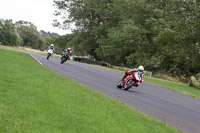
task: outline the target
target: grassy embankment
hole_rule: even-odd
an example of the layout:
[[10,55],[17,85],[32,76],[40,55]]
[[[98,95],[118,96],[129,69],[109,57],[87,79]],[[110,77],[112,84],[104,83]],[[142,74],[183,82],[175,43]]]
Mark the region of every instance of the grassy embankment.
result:
[[161,79],[150,77],[152,78],[148,77],[144,77],[146,78],[144,80],[151,83],[164,87],[174,90],[178,92],[180,92],[189,96],[196,97],[194,98],[200,99],[200,90],[194,87],[189,87],[187,84],[175,82],[163,80]]
[[133,109],[128,107],[122,103],[106,96],[90,88],[70,80],[67,78],[52,71],[41,65],[35,60],[27,54],[6,50],[0,48],[0,126],[0,132],[74,132],[72,133],[89,132],[105,132],[126,133],[124,132],[153,133],[157,132],[160,133],[165,133],[180,132],[176,130]]

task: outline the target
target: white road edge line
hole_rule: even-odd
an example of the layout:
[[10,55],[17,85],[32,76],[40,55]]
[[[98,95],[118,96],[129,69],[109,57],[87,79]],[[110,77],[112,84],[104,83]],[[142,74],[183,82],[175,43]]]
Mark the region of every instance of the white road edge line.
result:
[[30,55],[42,65],[43,65],[41,62],[30,53],[29,52]]

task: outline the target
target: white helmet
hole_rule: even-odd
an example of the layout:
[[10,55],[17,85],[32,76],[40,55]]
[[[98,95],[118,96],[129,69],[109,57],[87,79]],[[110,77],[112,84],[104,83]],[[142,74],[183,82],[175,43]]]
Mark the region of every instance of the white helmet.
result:
[[143,66],[139,66],[138,69],[138,70],[142,72],[143,70],[144,72],[144,67]]
[[54,44],[51,44],[50,47],[54,47]]
[[69,51],[72,49],[70,48],[66,49]]

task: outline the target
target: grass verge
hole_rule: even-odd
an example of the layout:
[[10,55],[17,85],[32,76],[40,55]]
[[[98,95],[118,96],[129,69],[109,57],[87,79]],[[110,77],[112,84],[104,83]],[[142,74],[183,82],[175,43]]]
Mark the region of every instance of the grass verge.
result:
[[129,107],[90,88],[70,80],[65,77],[54,72],[41,65],[27,54],[3,49],[0,49],[0,103],[0,132],[55,132],[84,133],[93,132],[100,133],[105,132],[126,133],[130,132],[147,133],[145,132],[152,133],[159,132],[165,133],[180,132],[172,128]]
[[160,79],[151,77],[145,77],[145,79],[144,80],[151,83],[164,87],[171,89],[175,91],[180,92],[189,96],[191,96],[195,98],[200,99],[200,90],[194,87],[190,87],[186,84],[174,82]]

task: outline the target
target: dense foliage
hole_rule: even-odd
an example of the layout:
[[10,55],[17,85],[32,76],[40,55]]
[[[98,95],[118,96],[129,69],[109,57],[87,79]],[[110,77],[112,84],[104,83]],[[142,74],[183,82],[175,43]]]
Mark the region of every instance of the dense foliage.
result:
[[14,45],[20,45],[22,44],[22,40],[19,35],[16,28],[15,27],[11,20],[0,20],[0,40],[1,44]]
[[45,50],[50,44],[56,42],[53,40],[55,40],[60,36],[56,33],[54,33],[46,32],[42,30],[39,33],[37,30],[36,26],[31,23],[32,22],[22,21],[18,21],[14,23],[13,24],[12,20],[6,20],[0,19],[0,43],[4,45],[23,46],[32,48],[36,49]]
[[[200,2],[196,0],[54,0],[54,3],[58,10],[56,11],[55,15],[59,15],[63,16],[64,20],[63,22],[55,22],[55,25],[60,27],[67,28],[71,23],[75,23],[76,27],[72,35],[68,36],[67,44],[72,46],[75,53],[94,56],[96,59],[108,62],[115,65],[120,65],[132,67],[135,67],[142,64],[147,70],[163,72],[168,74],[179,75],[187,74],[187,76],[199,73],[200,71],[200,30]],[[66,14],[67,11],[70,14]]]

